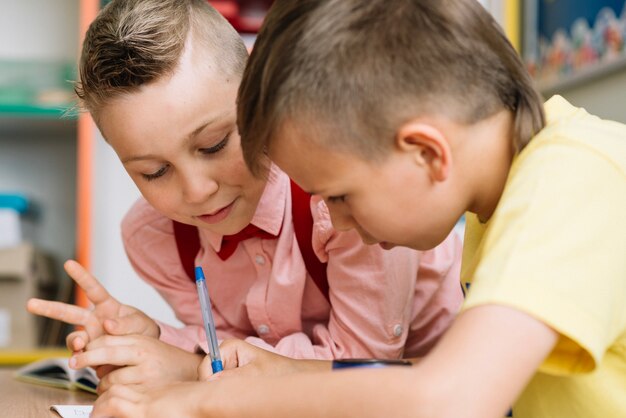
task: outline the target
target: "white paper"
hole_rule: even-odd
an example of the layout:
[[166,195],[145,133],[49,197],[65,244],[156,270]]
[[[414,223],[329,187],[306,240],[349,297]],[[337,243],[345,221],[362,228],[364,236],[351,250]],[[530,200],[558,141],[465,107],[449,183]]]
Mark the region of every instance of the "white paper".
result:
[[50,409],[57,412],[61,417],[66,418],[88,418],[91,412],[92,412],[93,406],[89,405],[53,405]]

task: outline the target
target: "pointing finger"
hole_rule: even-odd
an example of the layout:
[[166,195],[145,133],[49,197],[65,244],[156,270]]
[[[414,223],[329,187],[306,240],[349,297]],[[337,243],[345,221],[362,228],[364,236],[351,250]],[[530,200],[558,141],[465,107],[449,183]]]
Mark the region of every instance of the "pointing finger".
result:
[[88,299],[95,305],[105,302],[112,299],[114,300],[106,290],[95,277],[88,272],[84,267],[74,260],[69,260],[65,262],[64,267],[69,276],[83,289]]
[[50,318],[74,325],[86,325],[90,317],[90,311],[80,307],[60,302],[41,300],[43,299],[32,298],[27,303],[27,310],[31,313]]

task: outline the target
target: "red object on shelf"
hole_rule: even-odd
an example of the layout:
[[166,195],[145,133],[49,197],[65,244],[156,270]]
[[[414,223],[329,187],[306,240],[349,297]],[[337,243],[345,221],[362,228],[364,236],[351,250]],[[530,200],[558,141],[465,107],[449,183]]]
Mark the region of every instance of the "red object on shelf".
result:
[[210,4],[224,16],[233,26],[238,32],[249,33],[257,33],[261,26],[264,18],[274,0],[208,0]]
[[228,20],[230,21],[234,19],[238,16],[239,12],[239,6],[237,2],[233,0],[209,0],[208,2],[220,13]]

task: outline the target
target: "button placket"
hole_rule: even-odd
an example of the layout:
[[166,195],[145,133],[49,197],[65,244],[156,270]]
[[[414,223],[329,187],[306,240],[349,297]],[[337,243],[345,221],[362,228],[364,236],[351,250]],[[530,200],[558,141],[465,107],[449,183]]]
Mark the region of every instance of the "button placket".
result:
[[270,326],[270,308],[267,304],[267,290],[271,267],[271,262],[264,252],[261,240],[254,240],[254,242],[250,241],[244,243],[246,250],[257,273],[257,280],[251,290],[254,294],[253,298],[249,300],[248,311],[249,318],[252,325],[258,336],[266,341],[271,342],[273,338],[274,330]]

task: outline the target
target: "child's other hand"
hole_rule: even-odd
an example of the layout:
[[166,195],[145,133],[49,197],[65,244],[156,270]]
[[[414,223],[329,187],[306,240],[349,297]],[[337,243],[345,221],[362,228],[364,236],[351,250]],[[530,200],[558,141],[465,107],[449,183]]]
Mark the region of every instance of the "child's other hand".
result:
[[97,373],[101,379],[98,388],[98,393],[102,394],[115,384],[132,385],[142,391],[164,384],[180,381],[198,380],[197,371],[203,355],[188,352],[154,338],[140,335],[118,336],[105,335],[89,343],[84,352],[74,354],[70,360],[70,364],[72,368],[95,367],[106,365],[119,366],[105,373]]
[[234,376],[276,376],[299,372],[331,370],[331,362],[316,360],[298,360],[286,357],[260,348],[238,339],[229,339],[222,342],[220,349],[224,370],[216,374],[212,374],[211,361],[209,355],[204,358],[198,369],[199,380],[214,380],[220,378]]
[[144,392],[133,386],[116,385],[97,398],[90,417],[95,418],[113,417],[122,418],[155,418],[184,417],[189,418],[203,416],[201,411],[208,405],[213,405],[211,385],[200,382],[183,382],[154,388]]
[[75,261],[69,259],[64,265],[66,272],[84,291],[87,297],[94,306],[93,310],[59,302],[41,300],[33,298],[28,301],[27,308],[29,312],[65,322],[70,324],[84,326],[82,330],[75,331],[68,335],[66,342],[69,349],[76,352],[84,349],[89,342],[105,334],[118,335],[139,334],[158,338],[160,330],[156,322],[139,310],[130,306],[121,304],[106,291],[96,278]]

